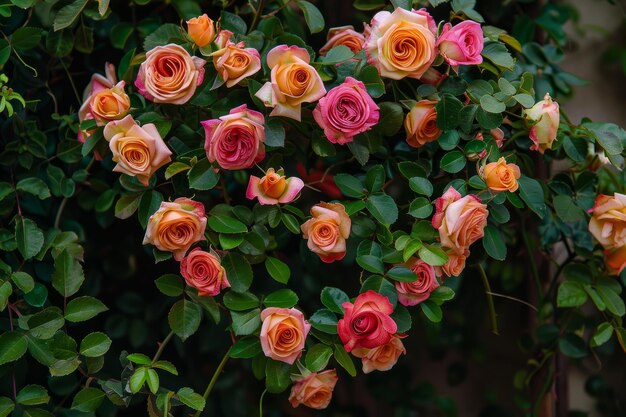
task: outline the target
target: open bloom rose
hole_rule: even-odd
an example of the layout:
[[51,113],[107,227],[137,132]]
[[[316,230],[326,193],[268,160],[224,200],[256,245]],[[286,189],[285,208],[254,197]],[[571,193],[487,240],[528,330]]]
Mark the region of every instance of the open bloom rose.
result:
[[161,251],[165,251],[172,252],[176,260],[181,261],[190,247],[195,243],[205,239],[204,234],[206,227],[207,220],[203,204],[185,197],[176,199],[172,202],[162,202],[159,208],[149,219],[143,242],[143,244],[151,244]]
[[329,404],[332,398],[332,394],[338,379],[335,369],[317,373],[313,372],[296,378],[294,381],[289,398],[290,404],[295,408],[301,405],[314,409],[325,409]]
[[397,7],[393,13],[385,11],[378,12],[371,21],[371,33],[365,44],[365,48],[368,56],[368,62],[377,67],[381,76],[397,80],[406,77],[418,79],[427,71],[437,56],[435,45],[435,34],[432,30],[434,27],[432,19],[426,11],[410,11]]
[[141,65],[135,83],[140,93],[147,99],[156,103],[184,104],[192,97],[196,90],[197,86],[201,84],[204,76],[204,66],[207,62],[198,57],[192,57],[182,46],[175,44],[169,44],[164,46],[157,46],[146,53],[146,59]]
[[598,195],[594,206],[590,211],[592,214],[589,224],[589,231],[604,248],[608,250],[626,245],[626,195],[617,193],[612,196],[604,195]]
[[325,97],[321,98],[313,113],[314,119],[323,130],[328,140],[333,143],[345,144],[353,141],[354,136],[368,130],[379,122],[379,108],[369,95],[363,83],[351,77],[346,77],[344,83],[330,90]]
[[449,23],[445,24],[436,44],[442,56],[447,63],[454,67],[461,65],[477,65],[482,63],[483,37],[483,32],[479,23],[467,20],[453,26]]
[[[91,109],[97,95],[102,92],[109,90],[117,85],[119,93],[119,88],[123,91],[124,86],[123,82],[118,84],[114,65],[106,62],[105,67],[105,76],[97,73],[93,74],[90,81],[83,92],[83,102],[78,112],[79,122],[87,120],[91,120],[96,118]],[[116,100],[115,96],[113,101],[104,98],[106,94],[102,96],[97,100],[97,106],[104,112],[108,113],[116,106],[112,105]],[[107,119],[101,118],[96,120],[96,124],[100,126],[104,125],[107,121],[124,117],[129,108],[124,111],[120,111],[118,116],[111,114]],[[78,135],[78,140],[83,143],[86,138],[90,136],[92,132],[79,130]],[[121,101],[124,101],[122,94],[119,94]]]
[[188,33],[189,35],[196,45],[202,48],[210,44],[215,37],[215,26],[213,20],[209,18],[205,13],[199,17],[195,17],[187,21]]
[[361,33],[355,31],[353,26],[347,25],[348,26],[335,27],[328,30],[326,43],[319,51],[319,55],[325,56],[328,51],[334,47],[341,45],[343,45],[347,47],[355,54],[362,50],[365,42],[365,36]]
[[616,249],[610,250],[605,251],[605,263],[610,274],[615,275],[619,275],[626,267],[626,245],[625,245]]
[[518,184],[517,180],[520,178],[521,174],[519,167],[515,164],[507,163],[504,157],[501,157],[497,162],[493,162],[485,165],[482,171],[482,176],[489,189],[497,192],[506,191],[515,192],[518,188]]
[[462,254],[472,244],[479,239],[483,237],[488,215],[487,206],[481,202],[479,198],[471,194],[463,197],[451,186],[444,194],[444,195],[436,200],[436,211],[432,221],[433,227],[438,229],[442,245],[452,249],[458,254]]
[[284,116],[299,121],[301,120],[301,103],[312,103],[324,96],[326,92],[321,78],[315,69],[309,64],[310,57],[306,49],[294,46],[279,45],[270,50],[267,56],[267,64],[271,71],[271,82],[267,82],[255,95],[268,107],[274,107],[269,116]]
[[409,145],[413,147],[418,148],[436,140],[441,136],[442,132],[436,124],[437,113],[435,107],[437,101],[428,100],[423,100],[417,101],[405,118],[404,123],[407,136],[406,140]]
[[531,108],[524,111],[526,119],[534,123],[530,130],[529,136],[533,143],[530,149],[538,151],[543,154],[546,149],[551,149],[553,143],[556,138],[560,119],[559,106],[557,102],[553,101],[547,92],[543,100],[539,101]]
[[412,282],[404,282],[396,281],[395,286],[398,297],[398,301],[405,306],[413,306],[418,304],[429,298],[431,292],[440,286],[436,278],[434,267],[421,260],[413,259],[407,266],[416,274],[416,280]]
[[305,345],[306,338],[311,326],[304,318],[303,313],[294,308],[278,308],[273,307],[264,309],[261,313],[262,326],[260,336],[261,345],[265,356],[275,360],[291,364],[300,356]]
[[130,114],[121,120],[109,122],[104,129],[104,137],[108,142],[113,155],[113,161],[118,164],[112,170],[136,177],[142,184],[147,185],[151,176],[161,167],[171,161],[171,153],[158,132],[154,124],[138,125]]
[[215,296],[219,294],[221,290],[230,287],[225,270],[221,265],[219,257],[213,252],[208,252],[204,251],[200,248],[194,248],[180,261],[180,272],[189,286],[198,289],[198,296]]
[[205,143],[204,147],[209,161],[213,162],[217,161],[221,168],[231,170],[250,168],[257,162],[261,161],[265,156],[264,139],[265,141],[264,116],[260,113],[251,109],[250,111],[245,104],[231,110],[229,114],[216,119],[201,121],[205,131]]
[[344,309],[344,317],[338,321],[338,334],[343,344],[346,351],[349,352],[356,348],[364,348],[371,349],[388,343],[397,330],[397,324],[390,316],[393,312],[393,307],[388,298],[371,290],[369,290],[364,293],[358,295],[353,304],[345,301],[342,305]]
[[375,370],[382,371],[390,370],[397,362],[401,354],[406,354],[406,350],[399,335],[395,335],[385,344],[372,349],[360,348],[356,348],[351,351],[353,355],[362,359],[362,369],[365,374],[369,373]]
[[322,202],[313,206],[310,211],[312,218],[306,221],[301,227],[304,239],[308,239],[307,245],[310,250],[318,255],[323,262],[328,263],[343,259],[346,253],[346,241],[350,234],[351,224],[351,220],[342,204],[338,203],[331,203]]
[[269,204],[289,203],[294,200],[304,186],[304,182],[300,178],[296,177],[285,178],[282,168],[277,173],[273,168],[269,168],[262,178],[251,175],[249,181],[246,196],[249,199],[258,198],[260,204],[264,205]]
[[244,79],[258,72],[261,68],[261,62],[259,52],[253,48],[244,48],[244,43],[240,42],[237,44],[230,43],[212,54],[215,68],[225,82],[228,88],[232,87]]

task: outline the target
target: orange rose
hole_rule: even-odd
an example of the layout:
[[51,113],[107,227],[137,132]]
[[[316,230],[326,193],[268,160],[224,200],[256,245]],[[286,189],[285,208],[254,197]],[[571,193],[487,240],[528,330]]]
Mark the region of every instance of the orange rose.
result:
[[329,404],[332,398],[332,394],[338,379],[335,369],[318,373],[314,372],[295,379],[289,398],[290,404],[295,408],[300,405],[304,405],[310,408],[317,409],[325,409]]
[[626,267],[626,245],[625,245],[617,249],[610,251],[609,250],[605,251],[605,262],[608,270],[611,275],[617,275],[621,274]]
[[209,18],[205,13],[199,17],[195,17],[187,21],[188,33],[196,45],[202,48],[210,44],[215,37],[215,28],[213,20]]
[[470,253],[467,249],[460,254],[450,250],[446,252],[448,256],[448,261],[441,267],[441,271],[446,277],[458,276],[462,273],[465,267],[466,260]]
[[260,334],[261,345],[265,356],[278,361],[293,364],[298,357],[300,357],[305,345],[305,341],[311,326],[304,318],[303,313],[294,308],[278,308],[273,307],[264,309],[261,313],[261,319],[263,322]]
[[221,290],[230,287],[225,270],[221,265],[219,257],[213,251],[209,252],[204,251],[200,248],[195,248],[180,261],[180,272],[189,286],[198,289],[198,296],[215,296],[219,294]]
[[401,354],[406,354],[406,351],[399,335],[394,335],[389,342],[385,344],[372,349],[360,348],[353,349],[351,353],[355,356],[362,359],[362,368],[364,373],[369,373],[375,370],[382,371],[390,370],[397,362]]
[[229,44],[222,48],[212,54],[214,66],[225,82],[228,88],[238,84],[241,80],[254,74],[261,69],[261,62],[259,52],[253,48],[243,48],[243,42],[236,44]]
[[436,140],[441,136],[442,132],[436,125],[437,113],[435,107],[437,101],[427,100],[421,100],[417,102],[406,116],[404,124],[407,135],[406,142],[413,147],[418,148]]
[[189,248],[195,243],[205,239],[204,234],[206,227],[207,220],[204,207],[201,203],[192,200],[188,198],[179,198],[171,202],[162,202],[159,209],[150,217],[144,238],[143,244],[151,244],[161,251],[165,251],[172,252],[177,261],[182,260]]
[[[123,118],[129,110],[130,104],[129,98],[124,91],[125,83],[122,81],[118,83],[115,73],[115,68],[113,64],[107,63],[105,66],[105,77],[100,74],[93,74],[89,83],[83,93],[83,102],[78,112],[79,122],[95,119],[98,126],[103,126],[109,121]],[[82,142],[93,133],[94,130],[88,131],[79,130],[78,135],[78,140]]]
[[343,45],[347,47],[355,54],[362,50],[365,42],[365,36],[361,33],[355,31],[352,25],[330,28],[327,35],[327,43],[319,50],[319,54],[323,56],[331,49],[336,46]]
[[346,240],[350,236],[351,222],[350,218],[347,214],[343,205],[339,203],[329,203],[322,202],[312,207],[310,211],[313,217],[305,222],[301,227],[304,239],[308,239],[307,244],[308,248],[319,256],[323,262],[328,263],[343,259],[346,253]]
[[594,206],[590,211],[592,215],[588,228],[591,233],[606,250],[626,246],[626,195],[615,192],[614,196],[598,195]]
[[506,191],[515,192],[518,188],[518,184],[517,179],[519,179],[521,175],[519,167],[515,164],[508,164],[503,156],[498,161],[487,164],[482,171],[482,178],[490,189],[497,192]]

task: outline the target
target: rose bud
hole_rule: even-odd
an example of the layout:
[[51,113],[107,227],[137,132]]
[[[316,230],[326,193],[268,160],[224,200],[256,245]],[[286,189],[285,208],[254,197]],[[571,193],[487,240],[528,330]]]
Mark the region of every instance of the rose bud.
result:
[[287,363],[292,364],[300,357],[305,345],[305,341],[311,326],[304,318],[303,313],[294,308],[278,308],[272,307],[264,309],[261,313],[262,326],[260,334],[261,345],[265,356],[275,360]]
[[482,63],[483,37],[483,32],[479,23],[467,20],[453,26],[449,23],[445,24],[442,32],[437,41],[437,47],[440,53],[446,62],[453,67],[457,67],[460,65],[477,65]]
[[490,190],[498,192],[505,191],[515,192],[518,188],[518,184],[517,180],[520,178],[521,174],[519,167],[515,164],[507,163],[504,157],[500,157],[498,161],[487,164],[481,169],[482,177]]
[[295,377],[289,398],[290,405],[295,408],[302,404],[310,408],[319,410],[324,409],[328,406],[332,398],[332,394],[338,379],[335,369],[321,372],[313,372],[299,377]]
[[322,202],[312,207],[310,211],[312,218],[306,221],[301,227],[304,239],[307,239],[307,245],[310,250],[318,255],[323,262],[328,263],[343,259],[346,253],[346,241],[350,234],[351,224],[351,220],[342,204],[338,203],[329,203]]
[[418,148],[436,140],[441,136],[442,132],[436,124],[437,113],[435,107],[437,101],[427,100],[419,100],[405,117],[404,124],[407,136],[406,140],[409,145],[413,147]]
[[551,149],[553,143],[556,138],[560,119],[559,110],[559,106],[557,102],[553,101],[547,92],[543,100],[539,101],[531,108],[524,111],[526,119],[534,123],[530,130],[529,136],[533,143],[529,150],[536,150],[543,154],[546,149]]
[[406,349],[405,349],[400,336],[394,335],[389,342],[385,344],[372,349],[360,348],[353,349],[351,353],[355,356],[362,359],[362,369],[365,374],[369,373],[375,370],[382,371],[390,370],[397,362],[401,354],[406,354]]
[[246,193],[246,198],[251,199],[258,198],[260,204],[264,205],[271,204],[288,203],[294,200],[304,186],[304,182],[298,177],[285,178],[282,168],[276,173],[273,168],[269,168],[262,178],[251,175]]
[[198,17],[195,17],[187,21],[188,33],[195,44],[201,48],[210,44],[215,39],[215,26],[213,20],[208,17],[206,13]]

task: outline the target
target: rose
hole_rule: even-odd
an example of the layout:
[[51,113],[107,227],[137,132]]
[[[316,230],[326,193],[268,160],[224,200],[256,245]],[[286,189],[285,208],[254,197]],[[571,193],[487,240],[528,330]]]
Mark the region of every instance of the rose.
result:
[[371,349],[388,343],[397,330],[397,324],[390,316],[393,312],[393,307],[388,298],[371,290],[369,290],[364,293],[358,295],[353,304],[345,301],[342,305],[344,309],[344,317],[338,321],[338,333],[346,351],[349,352],[356,348],[364,348]]
[[326,43],[319,51],[319,55],[325,56],[330,49],[337,46],[342,45],[347,47],[355,54],[359,52],[362,49],[365,42],[365,36],[361,33],[355,31],[353,26],[347,25],[348,26],[335,27],[328,30]]
[[272,359],[290,364],[293,364],[297,358],[299,358],[304,348],[307,335],[310,330],[311,326],[304,318],[303,313],[294,308],[282,308],[270,307],[261,311],[261,319],[263,323],[261,329],[260,336],[261,346],[265,355]]
[[273,168],[269,168],[262,178],[251,175],[246,193],[246,197],[251,200],[257,197],[261,205],[271,204],[288,203],[294,200],[304,186],[304,182],[300,178],[296,177],[285,178],[282,168],[277,173]]
[[215,296],[219,294],[221,290],[230,287],[225,270],[221,265],[219,257],[213,252],[206,252],[198,248],[194,248],[180,261],[180,272],[189,286],[198,289],[198,296]]
[[605,258],[605,263],[607,267],[608,272],[612,275],[617,275],[621,274],[626,267],[626,245],[625,245],[613,250],[607,250],[604,252]]
[[407,134],[406,142],[413,147],[418,148],[436,140],[441,136],[442,132],[436,125],[437,113],[435,107],[437,101],[427,100],[420,100],[414,105],[406,116],[404,122],[405,129]]
[[162,251],[172,252],[176,260],[180,261],[191,246],[198,241],[205,240],[204,234],[207,222],[204,206],[200,203],[187,198],[182,197],[177,199],[172,202],[162,202],[158,210],[150,216],[143,242],[143,244],[152,244],[158,249]]
[[146,53],[146,59],[141,65],[135,83],[140,93],[147,99],[156,103],[184,104],[194,95],[197,86],[201,84],[204,76],[204,66],[207,62],[198,57],[192,57],[182,46],[175,44],[170,44],[163,46],[157,46]]
[[451,186],[443,195],[435,201],[436,208],[436,212],[433,218],[433,226],[438,229],[442,245],[452,249],[458,254],[463,254],[467,248],[477,240],[483,237],[488,215],[487,206],[476,196],[471,194],[463,197]]
[[452,250],[446,251],[448,258],[447,262],[441,267],[441,273],[447,277],[458,276],[462,273],[465,268],[466,261],[470,254],[469,250],[465,249],[462,253],[457,253]]
[[590,232],[603,247],[607,250],[620,247],[626,245],[626,195],[617,193],[612,196],[604,195],[598,195],[593,208],[589,210],[592,214],[588,227]]
[[506,191],[515,192],[518,188],[518,184],[517,179],[519,179],[521,175],[519,167],[515,164],[507,163],[504,157],[502,157],[496,162],[486,164],[482,170],[482,177],[489,189],[497,192]]
[[313,372],[295,379],[290,393],[289,400],[294,409],[300,405],[304,405],[310,408],[317,409],[325,409],[329,404],[332,398],[332,394],[338,379],[335,369],[321,372]]
[[427,71],[437,56],[435,45],[434,21],[426,11],[410,11],[397,7],[393,13],[385,11],[378,12],[371,21],[371,33],[364,46],[368,56],[368,62],[377,67],[381,76],[397,80],[406,77],[418,79]]
[[531,108],[524,111],[526,119],[534,123],[530,130],[529,136],[533,143],[530,149],[538,151],[543,154],[546,149],[551,149],[553,141],[556,139],[560,118],[559,111],[559,106],[557,102],[553,101],[547,92],[543,100],[539,101]]
[[196,45],[202,48],[210,44],[215,39],[215,28],[213,20],[209,18],[206,14],[200,15],[202,16],[192,18],[187,21],[188,33],[189,35]]
[[250,168],[257,162],[261,161],[265,156],[264,139],[265,141],[264,117],[261,113],[248,109],[246,103],[231,110],[229,114],[216,119],[201,121],[205,131],[205,143],[204,148],[210,162],[217,162],[222,169],[232,170]]
[[314,119],[323,130],[328,140],[333,143],[345,144],[353,141],[354,136],[368,130],[379,122],[379,108],[369,95],[363,83],[351,77],[346,77],[345,81],[340,85],[330,90],[325,97],[321,98],[317,106],[313,111]]
[[437,87],[441,84],[442,81],[446,79],[448,75],[437,70],[431,67],[418,79],[425,83],[433,85]]
[[328,263],[343,259],[346,253],[346,240],[350,236],[351,220],[342,204],[338,203],[331,203],[322,202],[313,206],[310,211],[312,218],[306,221],[301,227],[304,239],[308,239],[307,245],[310,250],[318,255],[323,262]]
[[353,355],[362,359],[362,369],[365,374],[369,373],[375,370],[382,371],[390,370],[397,362],[401,354],[406,354],[406,349],[405,349],[400,336],[394,335],[389,342],[385,344],[372,349],[358,348],[352,350]]
[[232,87],[245,78],[257,73],[261,68],[261,62],[259,52],[253,48],[244,48],[243,42],[236,44],[229,44],[222,48],[212,54],[215,68],[225,82],[228,88]]
[[120,119],[126,115],[130,107],[130,99],[124,90],[125,82],[121,81],[111,88],[102,90],[91,97],[88,103],[88,105],[98,125],[106,124],[108,121]]
[[217,45],[219,49],[225,48],[228,45],[234,43],[230,40],[234,33],[230,31],[225,29],[220,29],[215,40],[215,44]]
[[255,95],[268,107],[274,107],[269,116],[284,116],[299,121],[301,120],[301,104],[314,102],[327,94],[319,73],[309,64],[310,57],[306,49],[294,46],[279,45],[270,50],[267,56],[267,64],[271,71],[271,82],[267,82]]
[[415,274],[417,278],[414,282],[405,282],[395,281],[395,287],[398,297],[398,301],[405,306],[414,306],[424,301],[429,298],[431,292],[440,286],[435,275],[435,271],[434,267],[421,260],[414,259],[407,265]]
[[124,173],[131,176],[135,176],[141,183],[147,186],[150,178],[159,168],[171,161],[171,152],[167,147],[156,128],[154,124],[146,124],[140,127],[130,114],[119,121],[111,121],[105,126],[103,134],[108,143],[113,155],[113,161],[118,163],[112,171]]
[[477,65],[482,63],[483,37],[483,32],[480,24],[476,22],[467,20],[453,26],[449,23],[445,24],[436,45],[441,55],[448,64],[454,67],[461,65]]
[[[83,102],[78,112],[79,122],[96,118],[91,111],[91,104],[95,96],[102,91],[114,87],[117,83],[117,78],[115,74],[115,65],[106,62],[105,67],[105,76],[96,73],[92,75],[91,79],[83,93]],[[90,131],[79,130],[78,135],[78,140],[82,142],[94,132]],[[107,122],[103,120],[96,120],[97,125],[103,125]],[[120,118],[124,116],[121,114]]]

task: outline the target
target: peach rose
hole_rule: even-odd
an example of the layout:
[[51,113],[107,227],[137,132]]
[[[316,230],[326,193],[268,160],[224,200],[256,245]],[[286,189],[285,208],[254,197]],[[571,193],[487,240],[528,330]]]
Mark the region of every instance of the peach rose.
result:
[[194,248],[180,261],[180,272],[189,286],[198,289],[198,296],[215,296],[219,294],[221,290],[230,287],[225,270],[221,265],[219,257],[213,251],[209,252],[204,251],[200,248]]
[[604,252],[605,258],[605,262],[607,269],[611,275],[617,275],[621,274],[626,267],[626,245],[621,247],[613,250],[608,250]]
[[261,68],[261,62],[259,52],[253,48],[244,48],[243,42],[236,44],[229,44],[222,48],[212,54],[215,68],[225,82],[227,87],[230,88],[237,84],[244,79],[258,72]]
[[303,405],[313,409],[325,409],[329,404],[332,398],[332,394],[338,379],[335,369],[317,373],[315,372],[309,373],[300,377],[296,377],[289,397],[289,401],[294,408]]
[[[95,119],[95,117],[91,110],[91,106],[96,95],[101,92],[112,88],[118,84],[114,65],[106,62],[105,67],[105,76],[98,74],[93,74],[90,81],[83,92],[83,102],[78,113],[79,122]],[[79,130],[77,137],[80,142],[84,142],[94,131],[87,131]],[[109,120],[113,120],[112,118],[107,120],[101,119],[96,121],[97,125],[102,126]],[[123,117],[126,114],[121,114],[119,118]],[[122,91],[125,84],[121,84]]]
[[274,107],[269,116],[284,116],[299,121],[301,120],[301,103],[312,103],[323,97],[326,93],[322,79],[315,69],[309,64],[310,56],[306,49],[295,46],[279,45],[270,50],[267,56],[267,64],[271,71],[271,82],[267,82],[255,95],[268,107]]
[[273,168],[269,168],[262,178],[251,175],[249,180],[249,184],[246,193],[246,197],[251,200],[257,197],[261,205],[271,204],[288,203],[294,200],[304,186],[304,182],[300,178],[296,177],[285,178],[282,168],[277,173]]
[[246,103],[231,110],[229,114],[216,119],[201,121],[205,131],[205,143],[204,148],[210,162],[217,161],[221,168],[228,170],[248,169],[265,157],[265,140],[264,117],[261,113],[248,109]]
[[260,334],[261,345],[265,356],[275,360],[290,364],[294,363],[296,359],[300,357],[305,345],[305,341],[311,326],[304,318],[303,313],[294,308],[278,308],[273,307],[264,309],[261,313],[262,326]]
[[157,46],[146,53],[146,59],[141,65],[135,83],[140,93],[147,99],[156,103],[184,104],[193,96],[198,85],[202,83],[206,61],[198,57],[193,57],[181,46],[173,43],[163,46]]
[[103,134],[108,143],[113,155],[113,161],[118,163],[112,170],[134,176],[142,183],[147,186],[150,178],[159,168],[171,161],[171,153],[161,137],[154,124],[146,124],[140,127],[130,114],[119,121],[111,121],[105,126]]
[[406,354],[406,350],[399,335],[394,335],[389,342],[385,344],[372,349],[360,348],[353,349],[351,353],[355,356],[362,359],[362,369],[365,374],[369,373],[375,370],[382,371],[390,370],[397,362],[401,354]]
[[215,37],[215,26],[213,20],[208,17],[206,13],[198,17],[195,17],[187,21],[188,33],[191,38],[198,47],[204,47],[210,44]]
[[436,125],[437,113],[435,107],[438,101],[424,100],[417,101],[405,118],[404,124],[407,135],[406,142],[413,147],[418,148],[436,140],[441,136],[442,132]]
[[206,227],[207,220],[203,204],[192,200],[188,198],[181,197],[171,202],[162,202],[159,208],[149,219],[145,235],[143,240],[143,244],[151,244],[161,251],[165,251],[172,252],[176,261],[181,261],[190,247],[195,243],[205,239],[204,234]]
[[418,79],[422,77],[430,67],[437,56],[435,44],[434,22],[428,13],[423,10],[417,11],[409,11],[402,8],[396,8],[392,13],[385,11],[378,12],[371,21],[371,33],[364,46],[368,56],[368,62],[377,67],[381,76],[398,80],[406,77]]
[[626,245],[626,195],[617,193],[612,196],[604,195],[598,195],[594,206],[590,211],[592,214],[588,227],[590,232],[603,247],[607,250],[621,247]]
[[519,167],[515,164],[507,163],[504,157],[502,157],[496,162],[486,164],[482,170],[482,177],[490,190],[498,192],[505,191],[515,192],[518,188],[518,184],[517,180],[520,178],[521,174]]
[[447,277],[458,276],[462,273],[465,268],[466,261],[470,254],[469,250],[465,249],[462,253],[457,253],[451,250],[446,251],[448,257],[448,261],[441,268],[441,273]]
[[336,27],[328,29],[326,44],[319,50],[319,54],[324,57],[330,49],[336,46],[343,45],[347,47],[355,54],[362,50],[365,42],[365,37],[362,33],[356,32],[351,24],[346,26]]
[[530,130],[529,136],[533,143],[530,150],[536,150],[543,154],[546,149],[551,149],[553,143],[556,138],[560,119],[559,106],[557,102],[553,101],[547,92],[544,99],[538,102],[531,108],[524,111],[526,119],[534,123]]
[[224,48],[228,45],[233,43],[230,38],[234,35],[231,31],[225,29],[221,29],[218,33],[216,38],[215,39],[215,43],[218,47],[220,49]]
[[310,211],[312,218],[306,221],[301,227],[304,239],[308,239],[307,245],[310,250],[318,255],[323,262],[328,263],[343,259],[346,253],[346,241],[350,235],[351,225],[351,220],[342,204],[338,203],[331,203],[322,202],[313,206]]
[[405,282],[395,281],[395,287],[398,297],[398,301],[405,306],[414,306],[428,299],[432,291],[439,287],[436,277],[434,267],[419,259],[413,258],[406,266],[410,268],[415,274],[417,279],[412,282]]

